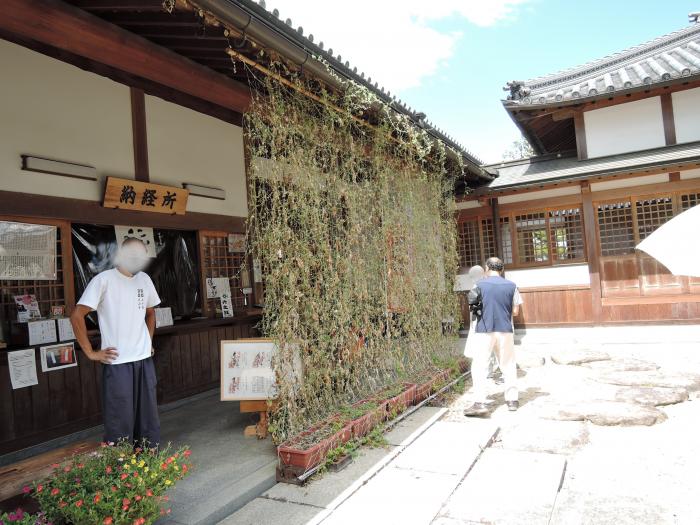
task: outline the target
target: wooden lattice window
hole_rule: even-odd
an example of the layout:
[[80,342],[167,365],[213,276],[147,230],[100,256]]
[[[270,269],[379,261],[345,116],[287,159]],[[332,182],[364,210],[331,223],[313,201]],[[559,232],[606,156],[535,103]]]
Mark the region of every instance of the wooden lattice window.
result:
[[40,220],[5,217],[0,217],[0,220],[39,224],[44,224],[56,226],[56,280],[0,280],[0,318],[8,322],[17,321],[17,311],[14,296],[30,294],[36,297],[42,316],[48,318],[51,314],[51,306],[64,306],[70,309],[74,306],[74,294],[71,249],[70,223],[63,221]]
[[202,284],[204,310],[207,315],[214,317],[221,312],[220,298],[207,298],[206,278],[224,277],[229,279],[233,308],[242,308],[246,305],[242,289],[246,284],[242,274],[245,258],[245,253],[229,252],[228,233],[217,231],[199,231],[201,269],[204,280]]
[[630,254],[634,252],[635,244],[635,239],[633,218],[631,202],[628,200],[618,202],[598,204],[598,224],[601,254],[603,256],[610,256]]
[[684,211],[693,207],[700,204],[700,193],[691,193],[689,194],[684,194],[680,196],[680,202],[681,210]]
[[673,197],[669,195],[660,197],[637,199],[635,200],[637,225],[639,241],[643,240],[658,228],[674,216],[674,208]]
[[584,252],[584,235],[581,212],[580,208],[569,208],[570,209],[549,210],[549,222],[552,259],[556,261],[566,261],[583,259],[585,257]]
[[545,212],[533,212],[515,216],[515,232],[517,241],[518,255],[518,262],[521,264],[527,264],[545,262],[549,261],[549,245],[548,240],[546,216]]
[[510,223],[510,217],[499,217],[499,223],[501,231],[501,243],[502,259],[505,264],[513,264],[513,246]]
[[492,219],[488,218],[481,218],[463,222],[459,224],[458,237],[458,249],[460,261],[460,266],[468,268],[477,265],[483,265],[486,259],[496,255],[494,232]]

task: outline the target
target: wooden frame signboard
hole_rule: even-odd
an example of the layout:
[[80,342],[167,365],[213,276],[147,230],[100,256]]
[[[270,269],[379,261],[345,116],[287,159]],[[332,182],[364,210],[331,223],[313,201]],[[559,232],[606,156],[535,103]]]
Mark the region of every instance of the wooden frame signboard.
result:
[[187,189],[162,185],[130,179],[124,179],[112,177],[108,177],[106,183],[103,206],[107,208],[114,208],[181,215],[185,214],[189,193]]
[[220,397],[222,401],[246,401],[275,399],[277,392],[276,379],[272,361],[277,352],[277,346],[272,339],[249,339],[221,340],[221,392]]

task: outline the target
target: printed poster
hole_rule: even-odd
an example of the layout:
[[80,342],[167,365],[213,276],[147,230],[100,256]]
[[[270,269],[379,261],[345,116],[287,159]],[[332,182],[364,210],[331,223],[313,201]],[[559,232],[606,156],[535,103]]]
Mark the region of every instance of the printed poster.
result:
[[212,278],[206,278],[207,298],[209,299],[223,297],[224,295],[231,296],[230,282],[227,277],[214,277]]
[[28,321],[28,331],[29,345],[36,345],[57,342],[56,323],[54,319],[47,319],[49,320]]
[[67,341],[76,339],[75,335],[73,331],[72,325],[69,318],[62,317],[57,319],[56,320],[58,327],[58,341]]
[[114,226],[117,245],[120,248],[122,242],[128,238],[136,238],[142,241],[146,247],[148,257],[152,258],[156,257],[155,243],[153,229],[153,228],[148,227],[126,226],[118,225]]
[[35,349],[26,349],[7,353],[9,371],[12,388],[17,389],[37,385],[38,381],[35,356]]
[[246,234],[228,234],[228,251],[231,253],[246,253]]
[[26,322],[31,319],[37,319],[41,318],[40,308],[34,294],[27,294],[25,295],[20,295],[14,296],[14,299],[17,310],[17,320],[20,322]]
[[48,372],[71,367],[77,366],[77,357],[75,353],[74,343],[63,343],[55,345],[40,347],[41,354],[42,372]]
[[162,307],[160,308],[155,308],[156,322],[156,328],[167,326],[172,326],[173,324],[172,312],[170,307]]
[[0,221],[0,279],[7,280],[57,280],[56,250],[57,238],[57,230],[56,226]]

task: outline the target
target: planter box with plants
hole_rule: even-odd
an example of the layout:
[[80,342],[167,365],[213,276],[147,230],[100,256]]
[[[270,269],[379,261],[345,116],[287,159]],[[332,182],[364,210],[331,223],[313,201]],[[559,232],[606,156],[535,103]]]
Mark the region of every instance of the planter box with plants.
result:
[[320,423],[286,441],[278,446],[278,456],[282,464],[300,473],[304,472],[321,463],[326,457],[329,451],[350,440],[352,436],[352,426],[350,422],[335,415],[331,421]]

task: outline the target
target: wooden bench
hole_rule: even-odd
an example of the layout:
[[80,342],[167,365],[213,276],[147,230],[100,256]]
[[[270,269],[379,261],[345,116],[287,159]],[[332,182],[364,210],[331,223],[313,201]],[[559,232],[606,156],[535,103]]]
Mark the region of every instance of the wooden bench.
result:
[[79,442],[44,453],[29,458],[0,468],[0,501],[4,501],[21,494],[24,487],[51,474],[53,470],[53,465],[61,462],[73,456],[96,450],[99,446],[99,442]]

